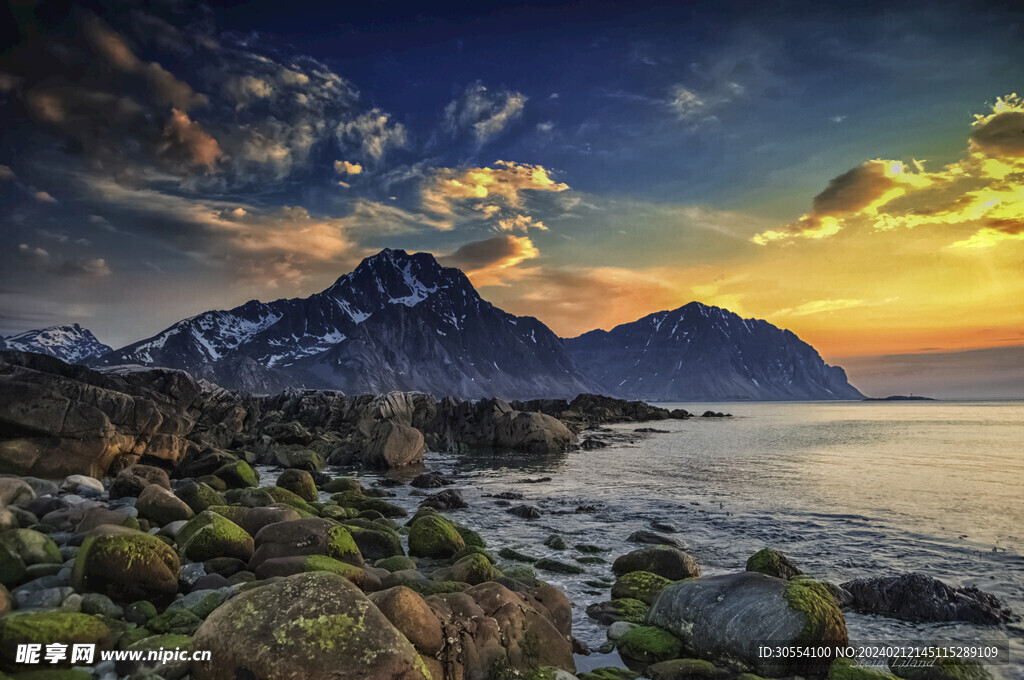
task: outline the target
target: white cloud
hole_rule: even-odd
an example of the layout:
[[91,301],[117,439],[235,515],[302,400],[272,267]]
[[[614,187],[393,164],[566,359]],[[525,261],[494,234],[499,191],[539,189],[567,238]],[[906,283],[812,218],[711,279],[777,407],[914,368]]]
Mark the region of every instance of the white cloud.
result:
[[522,114],[527,98],[523,93],[509,91],[491,92],[479,81],[468,87],[461,97],[449,103],[445,108],[444,127],[453,135],[465,130],[471,130],[477,145],[483,145],[497,136]]

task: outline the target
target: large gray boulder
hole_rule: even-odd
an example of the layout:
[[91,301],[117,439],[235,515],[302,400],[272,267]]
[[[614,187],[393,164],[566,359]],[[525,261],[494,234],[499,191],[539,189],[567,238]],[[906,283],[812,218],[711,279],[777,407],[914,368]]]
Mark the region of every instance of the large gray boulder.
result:
[[667,630],[679,638],[689,654],[721,663],[732,664],[764,676],[817,673],[827,669],[827,662],[822,666],[794,659],[768,660],[757,653],[757,645],[770,643],[788,645],[848,644],[845,622],[838,605],[824,584],[806,579],[788,581],[753,572],[743,572],[688,580],[664,588],[654,601],[645,623]]
[[424,437],[420,431],[410,425],[385,420],[377,423],[372,429],[364,450],[363,464],[375,467],[392,468],[402,467],[423,461]]
[[341,576],[324,572],[312,572],[297,575],[241,593],[213,611],[194,635],[194,648],[211,651],[211,661],[193,663],[191,670],[195,680],[235,680],[239,678],[259,678],[263,680],[351,680],[373,678],[400,680],[429,680],[431,676],[415,648],[362,593],[357,587]]

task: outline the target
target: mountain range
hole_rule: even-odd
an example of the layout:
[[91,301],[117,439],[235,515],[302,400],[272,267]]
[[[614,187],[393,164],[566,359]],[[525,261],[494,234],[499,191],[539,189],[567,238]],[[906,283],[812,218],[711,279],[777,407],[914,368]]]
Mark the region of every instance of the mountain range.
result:
[[746,319],[723,309],[694,302],[676,310],[659,312],[608,331],[597,330],[563,341],[536,318],[509,314],[482,299],[461,270],[441,266],[431,254],[387,249],[366,259],[330,287],[307,298],[283,299],[265,303],[253,300],[231,310],[210,311],[182,320],[152,337],[112,351],[78,324],[25,333],[0,341],[0,348],[47,353],[72,363],[105,366],[133,364],[179,368],[232,389],[266,393],[292,387],[334,389],[353,394],[403,390],[472,398],[499,396],[504,398],[571,397],[584,392],[653,400],[797,400],[862,398],[841,368],[828,366],[813,348],[792,333],[760,320]]

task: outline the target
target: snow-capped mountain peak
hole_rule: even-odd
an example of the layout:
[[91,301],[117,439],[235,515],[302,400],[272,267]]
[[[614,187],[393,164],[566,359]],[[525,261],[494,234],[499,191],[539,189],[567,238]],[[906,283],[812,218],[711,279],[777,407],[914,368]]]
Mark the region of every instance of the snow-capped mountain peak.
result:
[[102,343],[87,329],[81,327],[78,323],[68,325],[60,325],[38,330],[27,331],[4,339],[0,337],[0,349],[4,349],[40,353],[56,357],[68,363],[80,363],[111,351],[110,347]]

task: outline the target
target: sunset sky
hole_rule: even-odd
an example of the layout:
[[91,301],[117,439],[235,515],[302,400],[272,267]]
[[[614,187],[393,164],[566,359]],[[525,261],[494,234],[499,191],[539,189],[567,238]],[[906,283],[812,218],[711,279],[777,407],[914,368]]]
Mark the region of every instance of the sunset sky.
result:
[[[76,320],[113,347],[151,335],[183,317],[256,299],[304,296],[323,288],[384,246],[429,252],[467,272],[484,297],[512,313],[534,315],[565,337],[698,300],[792,329],[830,360],[1024,346],[1024,100],[1024,17],[1011,3],[679,3],[674,8],[610,2],[493,9],[495,4],[238,2],[222,7],[170,0],[150,3],[15,3],[0,20],[5,45],[0,61],[0,335]],[[979,361],[994,371],[1020,353],[988,352]]]

